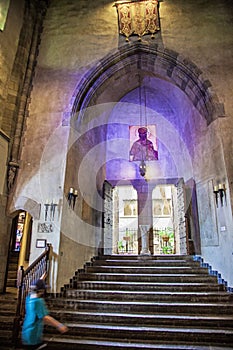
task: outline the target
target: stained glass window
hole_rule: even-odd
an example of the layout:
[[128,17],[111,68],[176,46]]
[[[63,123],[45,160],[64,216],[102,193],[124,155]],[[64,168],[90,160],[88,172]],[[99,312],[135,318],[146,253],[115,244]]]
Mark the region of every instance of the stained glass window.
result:
[[0,30],[3,31],[4,29],[5,24],[7,16],[9,5],[10,0],[0,0]]

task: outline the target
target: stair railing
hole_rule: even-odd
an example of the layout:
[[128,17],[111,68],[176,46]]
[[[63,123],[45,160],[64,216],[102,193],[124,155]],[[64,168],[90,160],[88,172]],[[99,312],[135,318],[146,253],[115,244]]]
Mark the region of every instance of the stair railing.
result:
[[51,247],[51,244],[47,244],[45,251],[25,270],[23,266],[21,266],[18,272],[17,283],[18,290],[17,301],[17,306],[14,320],[12,340],[15,345],[18,341],[21,324],[25,314],[25,300],[30,291],[30,286],[32,285],[39,279],[47,274],[49,269],[49,259]]

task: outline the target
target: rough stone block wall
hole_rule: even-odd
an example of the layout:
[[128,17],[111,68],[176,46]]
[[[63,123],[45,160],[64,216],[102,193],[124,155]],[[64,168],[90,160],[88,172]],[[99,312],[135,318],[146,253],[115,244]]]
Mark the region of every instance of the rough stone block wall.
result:
[[[11,136],[11,124],[12,112],[14,109],[15,105],[14,105],[17,98],[17,92],[18,82],[11,81],[11,74],[17,52],[19,39],[23,19],[24,5],[24,0],[18,0],[20,1],[10,3],[7,19],[4,30],[0,34],[0,43],[1,47],[0,62],[0,101],[1,105],[0,114],[0,127],[7,135]],[[10,99],[8,97],[8,91],[14,89],[14,93]]]
[[[6,165],[10,164],[9,169],[14,168],[12,173],[16,174],[19,164],[24,128],[24,121],[28,115],[27,111],[29,98],[31,90],[32,81],[35,64],[35,57],[38,52],[38,40],[41,30],[41,24],[46,7],[46,1],[28,1],[21,0],[10,2],[6,23],[4,29],[0,34],[0,44],[1,48],[0,59],[0,101],[1,105],[0,114],[0,129],[5,136],[9,138],[9,153],[6,161]],[[1,234],[0,239],[3,239],[1,246],[2,259],[7,261],[8,245],[10,237],[6,223],[12,220],[7,216],[7,199],[9,199],[9,191],[13,188],[14,177],[11,184],[9,179],[7,187],[6,175],[9,171],[0,173],[4,189],[3,193],[0,194],[1,198],[1,211],[0,232]],[[0,283],[3,286],[5,280],[1,278]]]
[[[1,48],[0,55],[0,129],[10,138],[12,135],[13,112],[15,107],[15,103],[17,99],[17,83],[11,80],[11,74],[17,51],[20,32],[22,24],[24,7],[24,0],[20,0],[16,2],[11,1],[9,7],[7,19],[4,30],[0,34],[0,46]],[[1,181],[3,184],[3,191],[0,195],[0,271],[0,292],[2,292],[4,287],[6,268],[8,251],[10,236],[10,227],[11,219],[6,217],[7,193],[5,171],[0,171]],[[12,98],[8,98],[8,92],[12,89],[14,89],[14,97],[12,94]]]

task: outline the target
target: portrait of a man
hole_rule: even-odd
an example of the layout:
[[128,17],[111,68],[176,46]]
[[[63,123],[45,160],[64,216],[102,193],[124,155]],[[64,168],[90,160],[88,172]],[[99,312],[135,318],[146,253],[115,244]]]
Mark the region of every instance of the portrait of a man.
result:
[[156,130],[155,125],[150,125],[148,126],[131,126],[129,127],[130,131],[130,153],[129,155],[130,161],[149,161],[158,160],[158,153],[156,141]]

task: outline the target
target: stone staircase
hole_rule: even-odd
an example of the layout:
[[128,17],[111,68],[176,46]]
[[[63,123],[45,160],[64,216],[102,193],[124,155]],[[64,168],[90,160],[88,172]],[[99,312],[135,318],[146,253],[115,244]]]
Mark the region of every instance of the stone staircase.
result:
[[52,315],[69,326],[69,332],[63,336],[49,326],[45,328],[45,338],[48,342],[48,349],[77,349],[81,350],[98,349],[118,350],[123,349],[131,350],[146,349],[187,349],[198,350],[226,348],[233,349],[233,294],[227,291],[224,283],[219,284],[217,275],[209,274],[209,267],[202,267],[198,261],[194,261],[192,256],[165,255],[147,256],[118,255],[112,256],[96,257],[82,269],[77,271],[70,283],[64,287],[60,295],[47,297],[47,303]]
[[15,287],[16,288],[11,287],[6,289],[6,293],[0,295],[0,349],[4,349],[4,350],[13,348],[12,347],[12,339],[13,325],[16,311],[17,301],[17,288]]
[[12,251],[9,256],[8,269],[6,284],[6,291],[4,294],[0,294],[0,349],[10,349],[12,345],[12,337],[13,325],[16,311],[17,303],[17,286],[16,288],[17,280],[17,273],[18,267],[19,251]]
[[10,252],[8,268],[7,279],[6,287],[8,288],[9,287],[15,288],[17,283],[17,275],[18,267],[19,251],[14,251]]

